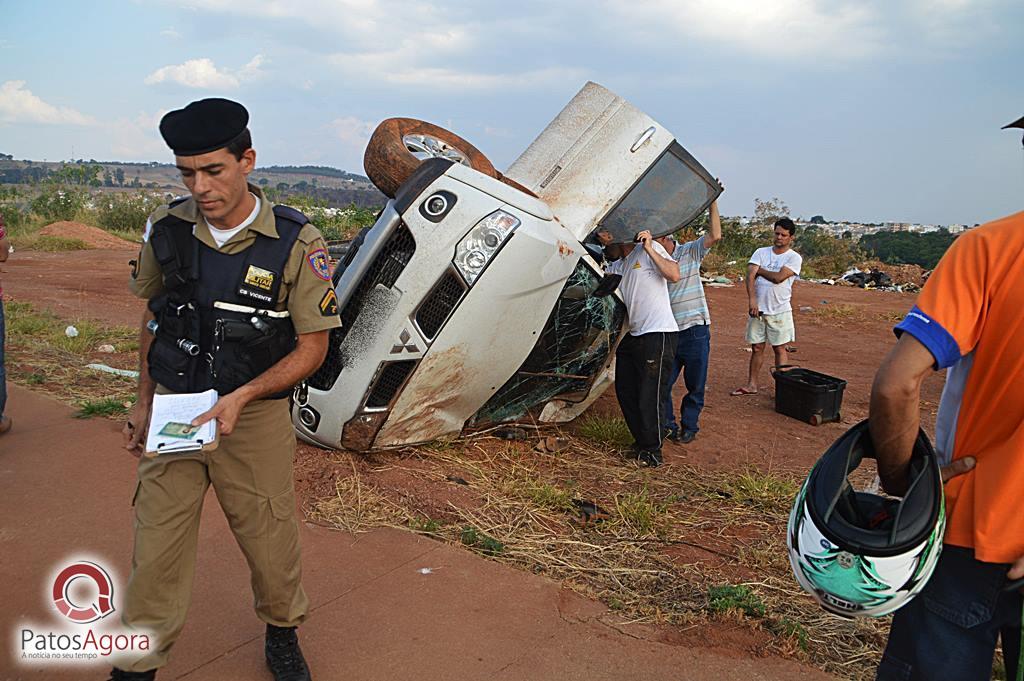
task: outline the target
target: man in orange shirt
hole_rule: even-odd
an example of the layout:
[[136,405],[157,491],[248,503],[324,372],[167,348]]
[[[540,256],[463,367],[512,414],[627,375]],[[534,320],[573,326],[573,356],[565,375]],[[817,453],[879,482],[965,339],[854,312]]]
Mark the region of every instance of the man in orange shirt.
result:
[[[990,680],[996,642],[1001,636],[1008,678],[1014,678],[1020,655],[1022,603],[1020,591],[1005,588],[1024,575],[1024,516],[1020,505],[1024,492],[1024,355],[1017,344],[1024,335],[1024,218],[1023,211],[977,228],[959,237],[944,256],[908,315],[894,330],[900,338],[877,372],[871,394],[870,425],[883,487],[892,494],[904,494],[913,442],[919,430],[920,383],[933,369],[949,369],[936,422],[936,449],[940,460],[955,477],[946,476],[947,527],[940,561],[922,593],[895,614],[877,677],[880,681],[955,679],[959,681]],[[1024,128],[1024,117],[1006,127]]]

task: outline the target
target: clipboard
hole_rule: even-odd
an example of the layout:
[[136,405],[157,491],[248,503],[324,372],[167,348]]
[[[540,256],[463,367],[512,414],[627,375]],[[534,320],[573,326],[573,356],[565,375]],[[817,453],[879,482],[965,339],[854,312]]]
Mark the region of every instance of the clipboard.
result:
[[190,426],[191,420],[213,407],[218,398],[217,392],[213,389],[200,393],[158,394],[154,395],[144,454],[149,457],[168,454],[178,454],[212,450],[219,444],[216,418],[200,426]]

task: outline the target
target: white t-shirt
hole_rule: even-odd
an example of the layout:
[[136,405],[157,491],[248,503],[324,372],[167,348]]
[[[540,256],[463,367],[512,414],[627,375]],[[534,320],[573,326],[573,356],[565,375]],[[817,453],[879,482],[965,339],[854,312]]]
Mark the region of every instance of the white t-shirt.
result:
[[[796,276],[788,278],[780,284],[774,284],[762,277],[755,277],[755,291],[759,310],[764,314],[771,315],[791,311],[792,286]],[[781,254],[776,254],[772,247],[765,247],[755,250],[748,263],[757,265],[762,269],[773,272],[779,272],[784,266],[799,275],[802,263],[802,258],[798,253],[791,249]]]
[[[637,244],[629,255],[607,266],[606,272],[622,275],[622,279],[619,289],[626,305],[630,326],[630,335],[637,336],[654,332],[676,332],[678,328],[672,311],[668,290],[667,281],[641,245]],[[656,253],[665,258],[671,258],[663,247],[656,242],[652,245]]]
[[250,192],[250,194],[255,200],[254,208],[247,218],[239,226],[229,229],[222,229],[214,227],[207,222],[207,226],[218,248],[222,248],[225,243],[232,237],[253,222],[254,222],[260,210],[261,204],[259,197]]

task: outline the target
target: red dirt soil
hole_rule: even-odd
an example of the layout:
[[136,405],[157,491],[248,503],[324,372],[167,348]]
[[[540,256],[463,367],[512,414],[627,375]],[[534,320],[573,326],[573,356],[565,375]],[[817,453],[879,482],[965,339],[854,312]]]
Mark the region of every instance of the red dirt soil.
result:
[[139,244],[119,238],[99,228],[71,221],[59,221],[46,226],[40,231],[40,235],[59,237],[81,241],[90,249],[138,250]]

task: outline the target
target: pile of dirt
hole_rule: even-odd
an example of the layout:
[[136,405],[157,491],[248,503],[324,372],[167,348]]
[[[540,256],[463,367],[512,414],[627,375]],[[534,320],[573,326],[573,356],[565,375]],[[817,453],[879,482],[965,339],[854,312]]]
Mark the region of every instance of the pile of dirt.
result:
[[73,239],[83,242],[89,249],[138,250],[138,244],[115,236],[99,228],[92,226],[70,221],[59,221],[46,226],[40,231],[40,235]]
[[859,267],[862,271],[880,271],[886,274],[891,278],[894,285],[900,286],[908,284],[912,284],[919,286],[923,285],[925,279],[924,275],[925,271],[922,267],[912,264],[897,265],[887,264],[876,260],[863,262]]

